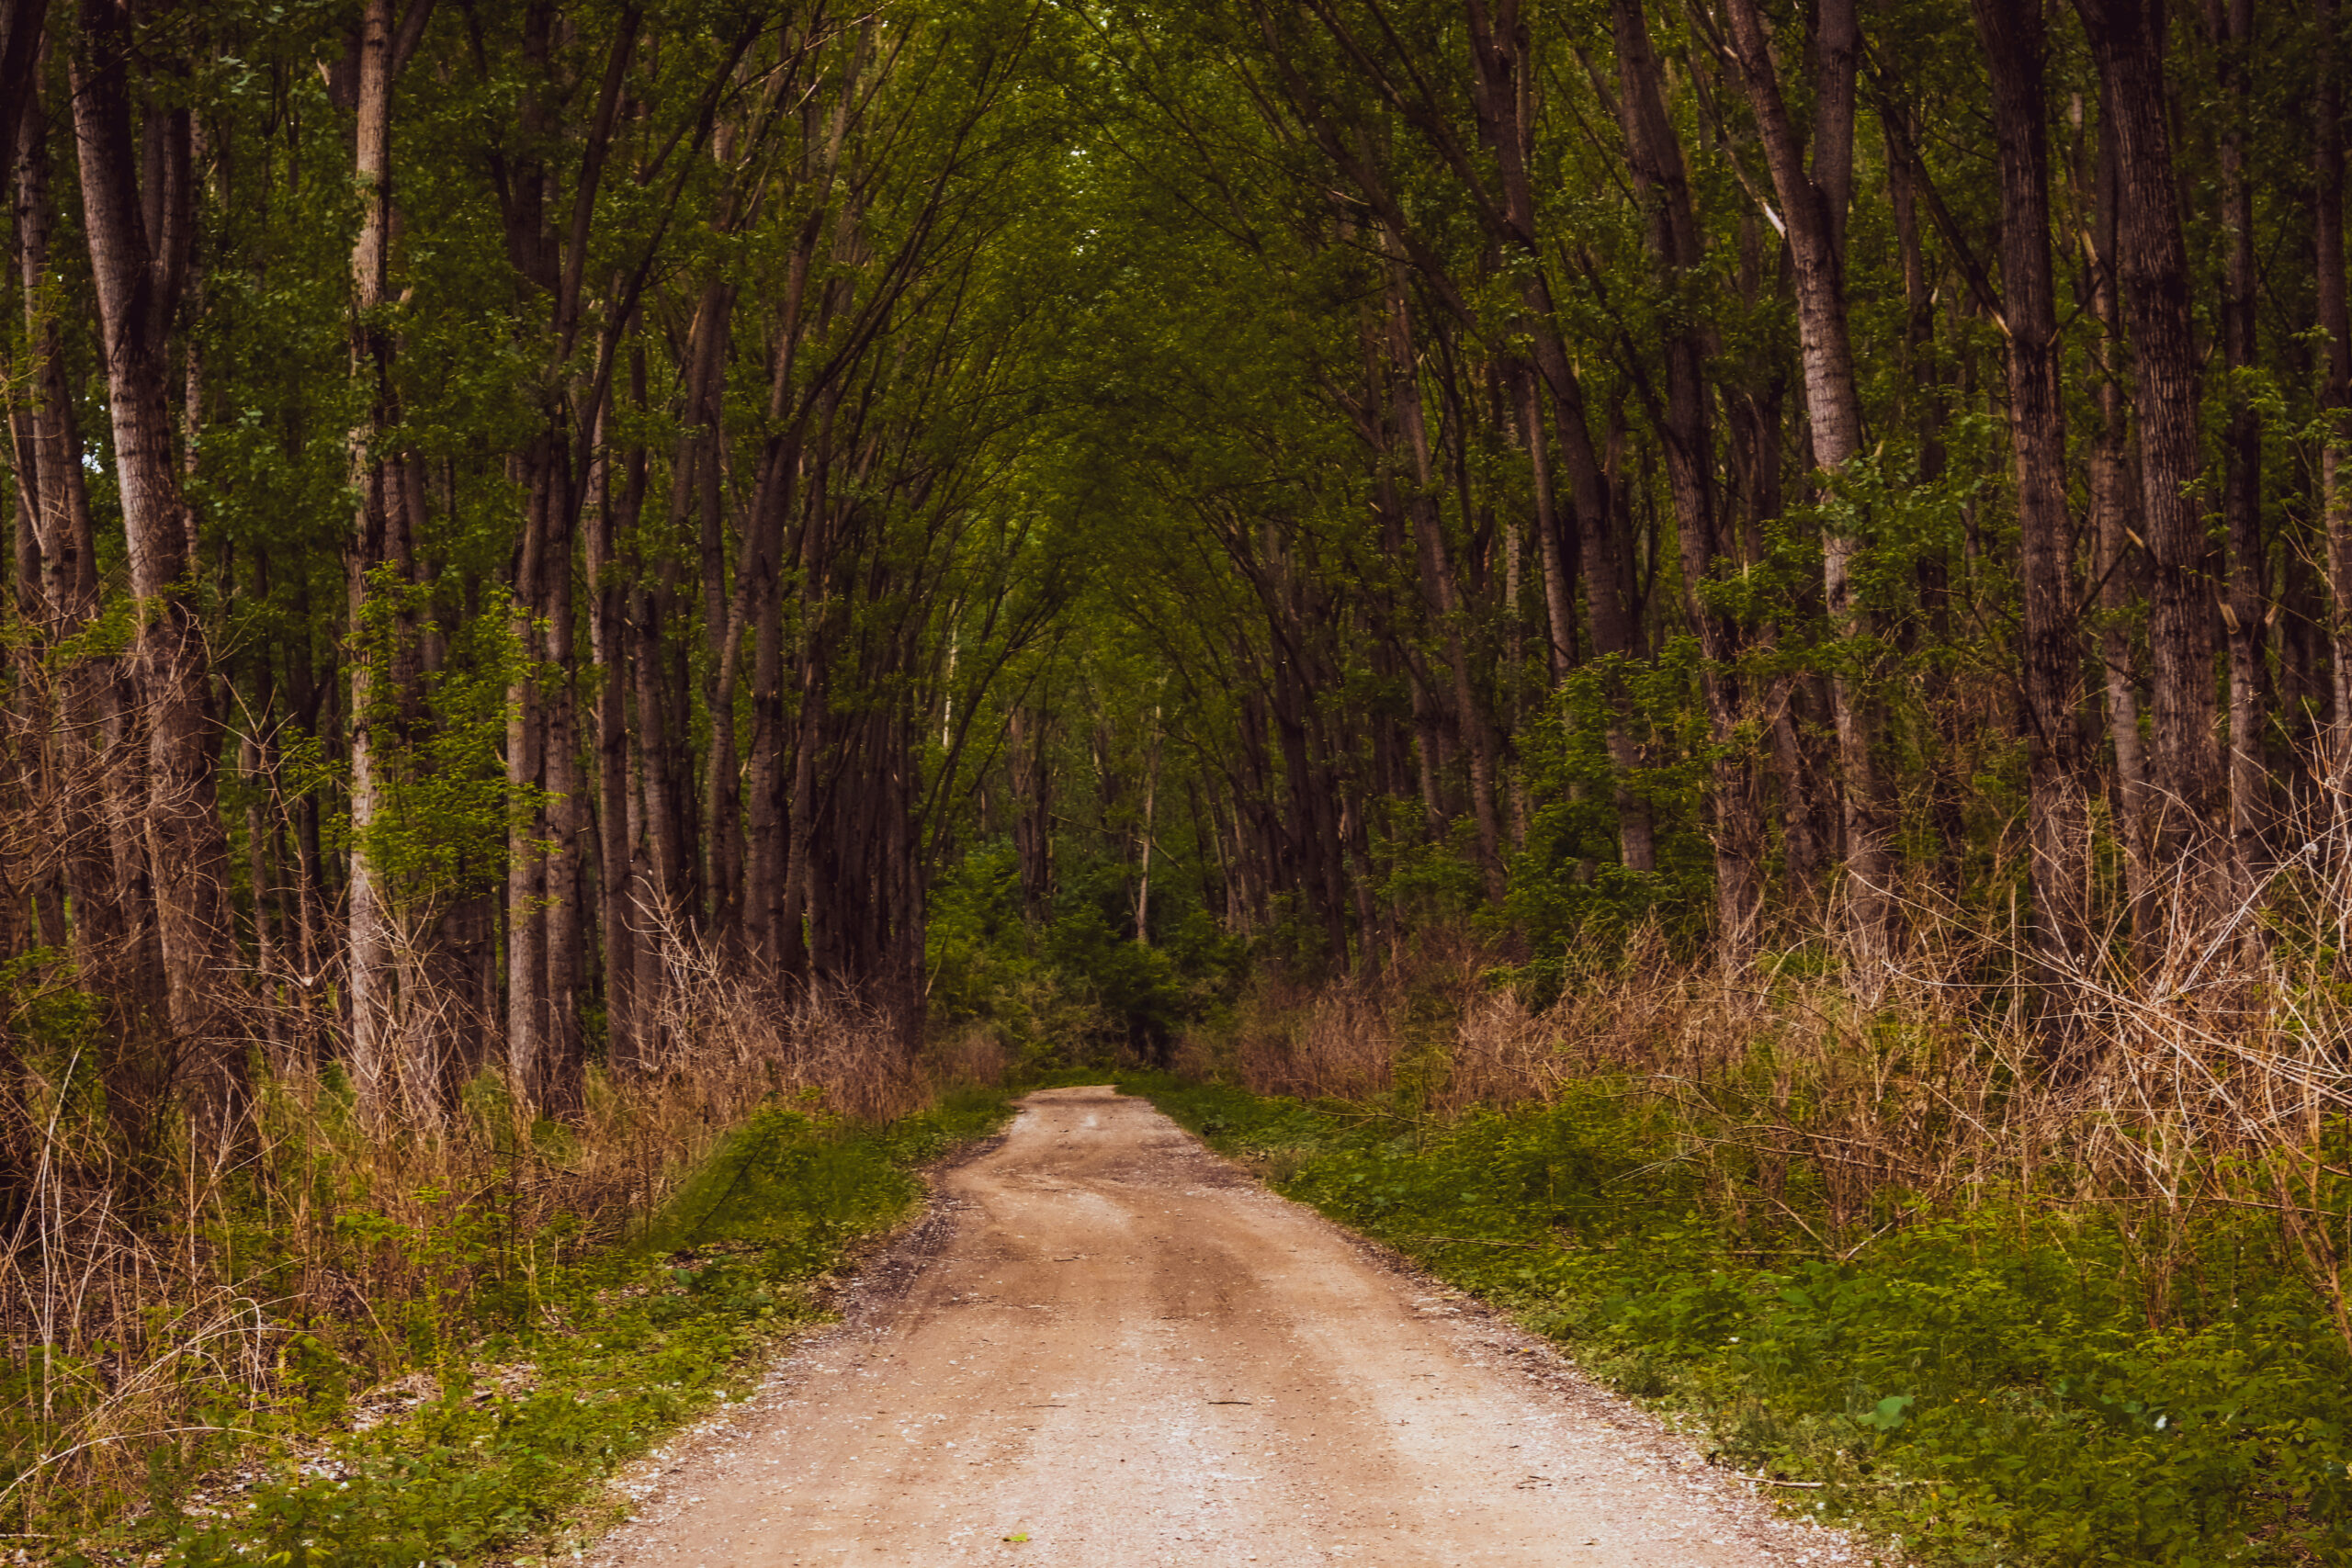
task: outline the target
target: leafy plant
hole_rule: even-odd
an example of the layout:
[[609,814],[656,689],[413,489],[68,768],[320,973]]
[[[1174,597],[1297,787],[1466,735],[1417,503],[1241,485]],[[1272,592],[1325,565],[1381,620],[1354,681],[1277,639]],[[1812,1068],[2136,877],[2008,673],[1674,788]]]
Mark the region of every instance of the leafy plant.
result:
[[2209,1306],[2154,1331],[2132,1277],[2132,1238],[2099,1214],[2055,1211],[2023,1193],[1990,1194],[1973,1208],[1893,1226],[1868,1247],[1828,1253],[1796,1221],[1820,1224],[1819,1199],[1792,1179],[1795,1217],[1770,1224],[1713,1187],[1659,1110],[1606,1080],[1572,1084],[1558,1101],[1408,1129],[1368,1108],[1260,1097],[1233,1087],[1131,1074],[1120,1080],[1225,1150],[1278,1175],[1279,1189],[1408,1253],[1441,1277],[1510,1308],[1618,1389],[1702,1422],[1718,1462],[1813,1483],[1820,1515],[1888,1531],[1930,1561],[2196,1565],[2335,1561],[2352,1549],[2352,1367],[2323,1302],[2280,1258],[2278,1228],[2256,1216],[2207,1223],[2193,1242],[2214,1294]]

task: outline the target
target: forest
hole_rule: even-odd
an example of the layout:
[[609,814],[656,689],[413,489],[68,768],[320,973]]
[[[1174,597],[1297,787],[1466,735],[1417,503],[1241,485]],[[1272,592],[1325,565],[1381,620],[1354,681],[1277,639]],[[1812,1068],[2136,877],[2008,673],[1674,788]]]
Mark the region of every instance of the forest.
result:
[[[2345,232],[2347,25],[2335,0],[0,0],[0,164],[9,183],[0,502],[12,551],[0,633],[0,1517],[28,1519],[202,1457],[213,1404],[280,1399],[310,1354],[396,1371],[478,1260],[429,1243],[459,1213],[589,1245],[625,1231],[728,1126],[780,1097],[853,1119],[903,1116],[949,1085],[1114,1061],[1426,1123],[1622,1086],[1743,1246],[1767,1231],[1822,1253],[1984,1206],[2111,1244],[2119,1321],[2191,1337],[2240,1316],[2239,1269],[2274,1284],[2313,1368],[2352,1359],[2352,319]],[[2305,1521],[2352,1504],[2334,1405],[2327,1462],[2281,1506]]]

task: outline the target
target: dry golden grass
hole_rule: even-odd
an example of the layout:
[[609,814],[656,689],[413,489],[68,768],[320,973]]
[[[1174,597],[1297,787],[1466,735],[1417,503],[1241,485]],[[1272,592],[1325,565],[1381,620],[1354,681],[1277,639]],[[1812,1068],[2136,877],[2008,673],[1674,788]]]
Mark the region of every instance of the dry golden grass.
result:
[[[14,1473],[0,1474],[0,1513],[33,1517],[67,1488],[132,1495],[152,1452],[220,1429],[209,1411],[261,1409],[281,1396],[289,1348],[306,1336],[364,1388],[411,1365],[422,1343],[442,1342],[483,1278],[526,1276],[619,1237],[657,1211],[680,1179],[755,1107],[780,1100],[855,1118],[887,1119],[921,1108],[938,1084],[1001,1077],[1002,1065],[974,1045],[910,1066],[888,1020],[843,993],[784,987],[725,964],[705,948],[673,940],[659,1018],[666,1052],[645,1070],[622,1077],[592,1070],[582,1111],[561,1126],[533,1118],[489,1071],[479,1071],[424,1115],[365,1126],[342,1079],[271,1043],[300,1039],[316,1021],[242,1014],[272,1060],[249,1104],[231,1121],[170,1118],[153,1148],[128,1153],[106,1119],[85,1063],[19,1061],[14,1121],[29,1135],[29,1203],[0,1245],[0,1333],[24,1381],[0,1402],[0,1434]],[[403,1015],[432,1039],[393,1043],[407,1061],[449,1055],[452,1027],[486,1028],[446,1004]]]
[[[2018,961],[2019,932],[1911,888],[1903,945],[1890,957],[1864,964],[1827,932],[1781,944],[1733,971],[1676,952],[1655,929],[1589,956],[1557,1001],[1533,1011],[1498,978],[1498,957],[1461,942],[1409,959],[1381,976],[1317,992],[1261,985],[1227,1038],[1187,1041],[1180,1063],[1263,1093],[1348,1100],[1385,1100],[1407,1114],[1446,1118],[1474,1106],[1553,1101],[1571,1081],[1609,1078],[1671,1116],[1681,1156],[1712,1172],[1727,1205],[1762,1204],[1836,1254],[1908,1217],[1992,1201],[2109,1209],[2135,1239],[2152,1325],[2166,1319],[2170,1280],[2188,1263],[2200,1218],[2224,1211],[2270,1213],[2352,1348],[2352,1214],[2346,1213],[2346,1112],[2352,1108],[2352,985],[2337,953],[2352,952],[2352,832],[2324,822],[2256,886],[2221,897],[2177,874],[2138,942],[2113,930],[2091,955],[2042,974]],[[1789,1171],[1814,1171],[1821,1201],[1801,1212],[1780,1199]]]

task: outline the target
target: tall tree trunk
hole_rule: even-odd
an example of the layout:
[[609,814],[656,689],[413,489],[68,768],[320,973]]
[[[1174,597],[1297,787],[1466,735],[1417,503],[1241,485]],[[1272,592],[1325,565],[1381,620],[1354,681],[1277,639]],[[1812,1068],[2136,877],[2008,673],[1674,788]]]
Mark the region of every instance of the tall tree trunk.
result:
[[359,39],[355,175],[362,208],[361,227],[352,253],[352,375],[363,389],[364,412],[349,436],[352,482],[359,499],[346,553],[351,637],[350,802],[352,828],[347,891],[347,987],[351,1015],[349,1066],[362,1120],[379,1130],[402,1114],[418,1113],[430,1121],[437,1111],[434,1073],[396,1055],[401,1040],[390,915],[372,850],[382,809],[378,729],[394,728],[387,663],[397,657],[386,640],[386,622],[370,608],[375,576],[390,559],[388,539],[395,483],[379,434],[393,422],[390,336],[381,319],[388,276],[391,214],[390,148],[393,30],[392,0],[366,0]]
[[[2221,197],[2226,241],[2221,338],[2224,366],[2230,376],[2222,501],[2228,551],[2228,579],[2222,609],[2227,641],[2229,678],[2227,780],[2233,898],[2241,907],[2252,899],[2264,866],[2264,840],[2269,807],[2261,681],[2261,653],[2266,636],[2267,559],[2261,527],[2262,418],[2246,378],[2256,367],[2257,313],[2254,186],[2247,143],[2252,133],[2251,62],[2255,30],[2253,0],[2208,0],[2209,23],[2217,51],[2223,124],[2220,151]],[[2240,927],[2249,942],[2257,940],[2258,927],[2249,919]]]
[[[49,769],[51,703],[41,667],[40,624],[45,621],[38,524],[38,499],[23,462],[22,419],[10,418],[13,500],[8,517],[13,572],[0,614],[7,633],[7,657],[0,676],[7,690],[0,712],[0,963],[20,958],[35,946],[58,946],[62,941],[62,901],[57,897],[53,854],[56,787]],[[30,918],[37,904],[45,918],[54,906],[60,929],[54,942],[39,928],[48,921]]]
[[2159,817],[2152,845],[2153,863],[2180,866],[2190,917],[2213,912],[2227,863],[2222,852],[2226,806],[2214,733],[2213,599],[2202,508],[2198,493],[2199,397],[2188,258],[2180,219],[2164,72],[2162,10],[2153,0],[2075,0],[2101,79],[2117,154],[2119,230],[2117,261],[2134,355],[2144,537],[2150,570],[2153,761]]
[[130,99],[131,18],[124,0],[84,0],[81,48],[74,64],[74,115],[82,179],[85,228],[103,329],[115,457],[132,593],[141,605],[134,652],[147,773],[140,833],[153,886],[169,1023],[193,1069],[197,1104],[217,1121],[241,1106],[245,1081],[243,1044],[228,1035],[223,1010],[233,937],[226,893],[227,845],[215,806],[214,740],[208,651],[196,618],[192,582],[194,518],[183,497],[167,388],[169,336],[186,269],[191,223],[187,111],[153,107],[148,140],[149,184],[142,194]]
[[[1860,47],[1853,0],[1816,0],[1815,51],[1817,66],[1811,165],[1784,98],[1758,0],[1726,0],[1732,37],[1782,211],[1794,273],[1805,397],[1815,468],[1829,478],[1831,514],[1823,537],[1825,600],[1833,630],[1854,649],[1870,632],[1870,617],[1856,597],[1855,570],[1863,541],[1835,495],[1836,478],[1861,450],[1862,423],[1845,292],[1843,240],[1850,189],[1855,62]],[[1888,951],[1894,906],[1887,803],[1875,756],[1877,715],[1866,680],[1842,660],[1829,682],[1844,788],[1844,820],[1853,938],[1864,962],[1883,961]]]
[[508,1041],[511,1086],[526,1103],[568,1116],[583,1102],[585,1056],[579,1000],[589,976],[590,905],[584,841],[592,817],[579,750],[573,563],[594,434],[607,399],[619,322],[607,322],[586,376],[574,362],[583,330],[591,238],[599,193],[643,16],[633,5],[620,9],[580,152],[567,224],[553,227],[546,198],[554,186],[544,153],[558,139],[548,134],[567,91],[558,81],[559,19],[552,6],[526,8],[520,45],[533,79],[521,102],[524,150],[510,164],[503,153],[495,170],[510,262],[524,281],[553,298],[542,342],[548,393],[540,427],[515,464],[530,500],[514,572],[514,635],[537,666],[510,685],[509,787],[543,790],[543,807],[518,813],[509,835]]
[[283,960],[277,928],[279,911],[275,877],[271,870],[269,812],[271,791],[264,739],[259,732],[269,708],[266,699],[259,704],[260,713],[239,732],[239,767],[246,796],[244,821],[248,880],[251,893],[255,978],[262,999],[261,1024],[273,1054],[273,1066],[283,1066],[285,1040],[281,1028],[286,999],[281,990]]
[[788,811],[786,797],[791,766],[785,707],[784,590],[781,559],[797,464],[793,444],[778,437],[766,445],[745,525],[748,531],[743,560],[747,568],[749,618],[753,630],[752,661],[752,739],[748,764],[743,903],[747,946],[768,964],[781,963],[787,942],[785,931]]
[[[287,824],[292,839],[294,919],[290,923],[289,963],[299,980],[298,1005],[302,1016],[298,1031],[305,1062],[322,1067],[326,1057],[327,1021],[322,1005],[333,993],[324,984],[331,964],[327,950],[327,908],[330,900],[322,843],[319,791],[300,790],[288,803]],[[315,742],[331,743],[332,682],[320,682],[314,671],[311,637],[306,631],[288,639],[285,663],[290,718]],[[296,625],[307,629],[311,624],[312,602],[304,580],[297,576],[291,587]]]
[[707,379],[697,379],[703,394],[685,415],[696,450],[695,497],[698,520],[699,573],[707,648],[704,703],[709,727],[702,816],[704,855],[702,880],[707,902],[707,930],[724,944],[740,943],[744,852],[735,707],[742,632],[741,597],[746,589],[739,571],[730,584],[719,456],[725,436],[720,394],[734,299],[733,291],[716,280],[706,286],[695,321],[696,367],[710,366]]
[[2009,425],[2016,481],[2025,635],[2023,683],[2029,725],[2029,835],[2035,954],[2047,985],[2055,988],[2075,974],[2086,953],[2088,834],[2076,748],[2081,657],[2066,493],[2065,443],[2052,266],[2050,250],[2044,69],[2047,49],[2039,0],[1974,0],[1976,25],[1989,67],[2001,187],[2001,263],[2007,348]]
[[[1918,118],[1912,105],[1896,100],[1892,81],[1880,106],[1886,160],[1887,197],[1901,260],[1905,302],[1905,374],[1898,401],[1917,434],[1916,469],[1921,485],[1935,486],[1945,479],[1948,454],[1942,434],[1952,412],[1936,341],[1938,280],[1930,276],[1920,213],[1923,194],[1935,200],[1924,165],[1917,161]],[[1947,893],[1957,896],[1962,888],[1969,834],[1965,814],[1964,750],[1973,726],[1961,682],[1946,660],[1928,660],[1920,676],[1925,712],[1917,731],[1926,772],[1928,812],[1939,840],[1938,877]],[[1935,646],[1949,644],[1952,629],[1952,558],[1940,540],[1931,536],[1920,542],[1912,578],[1918,610],[1909,631]]]
[[1044,706],[1023,704],[1010,716],[1008,759],[1012,778],[1014,819],[1013,835],[1024,917],[1041,921],[1050,911],[1053,890],[1052,838],[1052,769],[1050,764],[1048,720]]
[[[633,833],[628,698],[631,683],[626,623],[636,558],[637,520],[646,484],[646,450],[633,439],[615,457],[608,402],[597,438],[586,541],[587,579],[594,594],[590,621],[594,678],[598,919],[601,931],[607,1061],[628,1066],[640,1060],[636,944],[642,939],[630,903],[637,874],[635,846],[642,829]],[[641,347],[631,349],[630,392],[633,410],[643,410],[647,394],[645,360]]]
[[[1404,678],[1408,689],[1415,779],[1425,840],[1435,843],[1444,837],[1448,817],[1443,782],[1449,761],[1441,710],[1424,659],[1411,638],[1420,617],[1405,610],[1402,594],[1388,592],[1378,602],[1385,634],[1378,647]],[[1389,315],[1384,300],[1377,311],[1368,305],[1358,319],[1364,355],[1365,434],[1375,454],[1374,506],[1380,522],[1382,552],[1392,564],[1417,559],[1408,535],[1396,453],[1398,400],[1391,383],[1396,373],[1389,364]],[[1570,639],[1557,649],[1566,665],[1576,662],[1573,613],[1555,624],[1555,634]],[[1561,554],[1556,539],[1550,541],[1547,558],[1556,568]],[[1417,589],[1419,582],[1417,566],[1409,578]]]
[[[1626,663],[1644,658],[1643,638],[1634,608],[1631,554],[1614,534],[1616,497],[1593,444],[1583,389],[1564,340],[1537,229],[1533,171],[1535,131],[1532,36],[1519,0],[1467,0],[1465,10],[1474,71],[1474,104],[1481,141],[1494,159],[1498,177],[1493,196],[1472,184],[1489,230],[1515,258],[1521,310],[1534,367],[1551,392],[1569,486],[1594,652]],[[1644,765],[1641,744],[1629,728],[1621,682],[1611,673],[1607,739],[1611,757],[1621,863],[1631,871],[1656,870],[1655,828],[1648,802],[1634,785]],[[1546,579],[1556,660],[1564,658],[1573,640],[1566,633],[1566,568],[1554,546]],[[1556,511],[1546,461],[1539,473],[1539,514]],[[1531,449],[1540,453],[1540,419],[1530,423]]]
[[[19,104],[35,95],[43,51],[44,27],[50,0],[0,0],[0,106]],[[13,168],[16,159],[21,121],[0,107],[0,171]]]
[[551,893],[545,848],[547,837],[544,697],[536,665],[544,655],[536,621],[545,574],[569,566],[549,561],[547,486],[534,485],[512,570],[509,637],[526,668],[509,684],[505,768],[510,795],[505,913],[505,1029],[507,1077],[511,1091],[527,1108],[540,1104],[548,1069],[547,905]]
[[[668,1043],[660,1035],[670,958],[694,930],[690,757],[684,756],[691,714],[689,688],[673,674],[683,662],[681,562],[673,549],[662,552],[657,570],[649,570],[642,539],[621,543],[632,583],[623,626],[636,713],[628,738],[633,757],[638,829],[632,845],[628,893],[617,917],[630,926],[635,1056],[616,1056],[619,1066],[651,1072],[662,1059]],[[685,424],[673,444],[666,538],[684,539],[703,501],[705,472],[717,470],[717,430],[698,428],[716,400],[715,383],[721,367],[716,345],[719,317],[707,288],[689,337],[685,370]]]
[[1137,838],[1138,871],[1134,913],[1134,939],[1138,945],[1149,947],[1149,900],[1152,854],[1155,847],[1154,824],[1159,781],[1161,738],[1158,729],[1161,716],[1159,705],[1155,705],[1152,718],[1154,731],[1148,743],[1141,821]]
[[[1412,493],[1407,500],[1429,612],[1444,648],[1453,682],[1453,709],[1469,757],[1473,819],[1477,837],[1480,873],[1489,900],[1500,902],[1505,891],[1496,793],[1496,756],[1491,730],[1472,680],[1458,589],[1434,486],[1430,447],[1420,397],[1410,318],[1400,265],[1392,265],[1389,288],[1389,353],[1396,423],[1414,463]],[[1344,942],[1334,958],[1344,959]]]
[[[833,606],[830,588],[835,524],[830,503],[830,470],[820,456],[804,500],[797,571],[802,628],[796,654],[796,703],[789,792],[785,815],[786,861],[783,869],[779,963],[785,974],[802,979],[822,971],[821,945],[848,911],[821,908],[820,854],[837,851],[841,824],[834,825],[834,844],[820,844],[820,819],[832,803],[820,790],[820,768],[828,739]],[[816,445],[820,455],[831,444],[821,433]],[[832,410],[827,409],[820,430],[830,430]]]
[[[16,457],[17,473],[40,556],[45,621],[51,637],[69,638],[85,627],[100,608],[96,543],[81,443],[67,378],[59,293],[51,276],[48,123],[38,80],[26,84],[13,177],[17,260],[30,364]],[[53,730],[61,798],[60,826],[72,948],[86,987],[123,1006],[135,1004],[148,987],[130,969],[123,894],[108,843],[108,823],[130,814],[120,795],[136,774],[107,764],[99,739],[118,728],[119,681],[114,659],[84,653],[57,671]]]
[[545,864],[545,1029],[541,1101],[552,1115],[569,1116],[579,1111],[584,1093],[585,1046],[579,1001],[588,979],[589,897],[584,850],[590,820],[580,749],[575,662],[574,520],[580,513],[571,491],[572,472],[561,442],[555,442],[548,477],[555,490],[546,507],[548,523],[543,581],[546,666],[551,673],[543,694],[544,750],[541,760],[547,795],[548,849]]
[[2098,424],[2088,463],[2088,489],[2101,624],[2099,655],[2103,669],[2109,743],[2114,761],[2113,808],[2122,853],[2135,964],[2151,961],[2161,927],[2151,861],[2154,814],[2141,727],[2142,707],[2138,663],[2131,624],[2137,591],[2138,540],[2145,536],[2131,465],[2129,394],[2125,389],[2126,359],[2117,256],[2120,190],[2111,117],[2101,111],[2092,202],[2089,267],[2090,305],[2101,330],[2096,351]]
[[665,965],[673,943],[687,937],[689,885],[681,801],[687,784],[673,763],[673,737],[684,722],[662,668],[675,613],[676,596],[666,581],[647,582],[641,572],[631,597],[626,628],[634,688],[635,724],[631,732],[641,838],[633,850],[628,896],[619,916],[631,929],[633,1032],[634,1057],[620,1059],[623,1066],[650,1072],[662,1058],[666,1043],[660,1032],[667,978]]
[[1542,414],[1542,387],[1533,367],[1515,360],[1510,372],[1517,400],[1519,418],[1531,465],[1533,507],[1532,524],[1545,611],[1547,667],[1555,685],[1564,681],[1573,662],[1577,642],[1574,604],[1575,583],[1561,547],[1562,533],[1548,438]]
[[[1723,519],[1705,369],[1715,347],[1697,316],[1679,314],[1664,344],[1666,392],[1659,421],[1664,457],[1675,512],[1684,612],[1698,637],[1703,662],[1700,677],[1714,752],[1711,772],[1718,956],[1729,967],[1743,964],[1752,949],[1761,900],[1762,831],[1753,795],[1751,767],[1740,740],[1741,699],[1735,670],[1740,644],[1735,625],[1709,603],[1704,589],[1720,572]],[[1672,290],[1692,288],[1706,258],[1681,147],[1666,111],[1661,71],[1639,0],[1614,0],[1611,10],[1620,80],[1619,111],[1637,193],[1648,210],[1648,252]]]
[[2313,0],[2314,25],[2319,42],[2314,153],[2315,277],[2318,325],[2325,335],[2320,400],[2324,423],[2321,449],[2323,512],[2331,598],[2330,633],[2333,677],[2332,777],[2340,784],[2352,780],[2352,291],[2347,291],[2345,228],[2345,96],[2341,21],[2336,0]]

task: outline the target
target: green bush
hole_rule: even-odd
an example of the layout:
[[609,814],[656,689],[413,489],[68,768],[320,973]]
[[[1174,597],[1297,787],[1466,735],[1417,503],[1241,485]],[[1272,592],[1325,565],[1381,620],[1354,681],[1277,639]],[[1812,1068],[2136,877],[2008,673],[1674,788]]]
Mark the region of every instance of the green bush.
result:
[[1120,1055],[1162,1062],[1181,1030],[1231,1005],[1246,968],[1245,943],[1226,934],[1193,897],[1156,882],[1150,942],[1134,941],[1132,869],[1116,860],[1069,852],[1051,910],[1033,919],[1024,913],[1012,846],[1000,840],[975,848],[933,888],[926,919],[932,1020],[938,1028],[975,1022],[995,1031],[1023,1080],[1079,1066],[1104,1066]]

